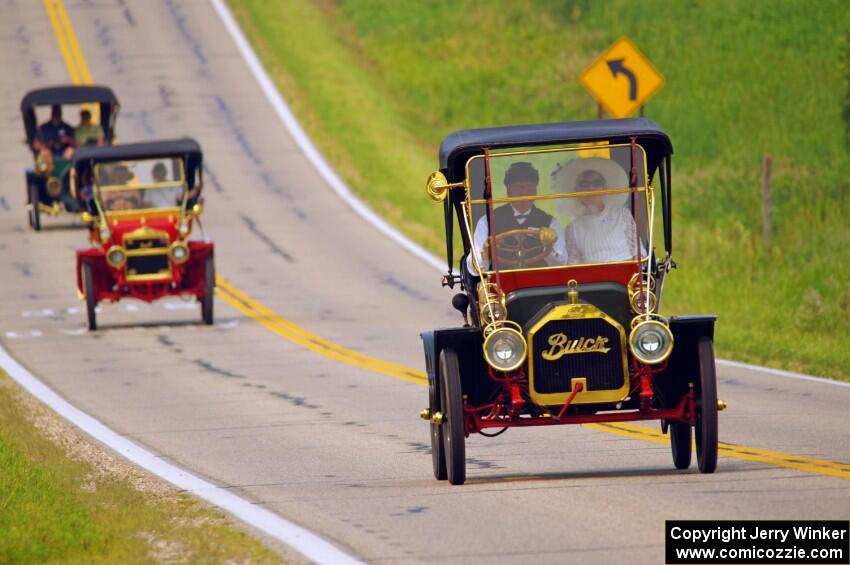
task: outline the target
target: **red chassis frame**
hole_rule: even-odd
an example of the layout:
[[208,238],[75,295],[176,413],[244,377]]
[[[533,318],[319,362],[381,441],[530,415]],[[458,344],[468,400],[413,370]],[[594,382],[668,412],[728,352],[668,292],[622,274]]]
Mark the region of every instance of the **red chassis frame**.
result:
[[77,269],[77,284],[79,291],[83,294],[82,267],[83,263],[91,265],[97,303],[108,299],[112,302],[128,297],[150,302],[168,296],[190,295],[202,300],[205,295],[205,260],[214,255],[214,246],[213,242],[189,241],[189,258],[182,264],[171,262],[173,276],[169,279],[153,281],[126,281],[123,268],[115,269],[106,262],[106,252],[98,247],[76,251]]
[[517,371],[514,376],[502,377],[496,376],[491,368],[489,371],[490,377],[502,386],[502,390],[495,402],[471,408],[464,403],[464,433],[466,437],[481,430],[491,428],[523,427],[650,420],[677,421],[696,425],[695,396],[693,390],[689,390],[681,399],[676,407],[665,409],[660,409],[650,406],[654,396],[651,383],[654,374],[662,372],[666,368],[666,363],[658,368],[649,368],[634,362],[630,379],[631,385],[631,395],[639,391],[640,406],[635,410],[611,411],[593,414],[565,414],[575,397],[582,389],[582,385],[577,383],[566,401],[561,407],[557,415],[547,414],[543,416],[521,415],[522,410],[527,403],[523,397],[521,387],[524,376],[523,371]]

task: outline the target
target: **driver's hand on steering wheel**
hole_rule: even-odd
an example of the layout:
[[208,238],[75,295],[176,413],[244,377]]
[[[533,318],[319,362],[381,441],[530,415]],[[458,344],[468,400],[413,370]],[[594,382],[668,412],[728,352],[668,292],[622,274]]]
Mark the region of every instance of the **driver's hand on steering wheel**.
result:
[[557,234],[555,230],[551,228],[547,227],[541,227],[539,233],[539,239],[541,243],[545,246],[553,246],[557,239]]

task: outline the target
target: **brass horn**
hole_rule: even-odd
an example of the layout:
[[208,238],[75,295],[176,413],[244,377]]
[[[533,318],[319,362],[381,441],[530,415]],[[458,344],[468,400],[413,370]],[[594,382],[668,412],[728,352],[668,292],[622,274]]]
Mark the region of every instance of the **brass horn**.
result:
[[428,178],[426,185],[426,192],[431,199],[438,202],[442,202],[446,199],[449,190],[453,188],[459,188],[465,186],[463,182],[455,183],[449,183],[443,173],[439,171],[434,171]]

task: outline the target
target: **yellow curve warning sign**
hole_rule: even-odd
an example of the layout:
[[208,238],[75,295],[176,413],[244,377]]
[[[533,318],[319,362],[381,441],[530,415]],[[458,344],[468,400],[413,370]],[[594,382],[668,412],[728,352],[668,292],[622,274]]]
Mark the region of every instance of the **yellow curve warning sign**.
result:
[[626,36],[619,39],[580,74],[580,82],[611,117],[618,118],[629,117],[642,106],[664,85],[665,81],[663,76]]

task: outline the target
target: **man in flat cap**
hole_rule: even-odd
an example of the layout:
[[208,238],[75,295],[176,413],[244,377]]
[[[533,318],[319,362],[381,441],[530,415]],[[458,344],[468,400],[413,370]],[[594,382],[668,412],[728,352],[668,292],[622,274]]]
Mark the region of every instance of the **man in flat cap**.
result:
[[[568,261],[562,228],[558,220],[536,206],[534,200],[539,182],[539,173],[531,163],[523,161],[512,163],[503,176],[508,198],[528,198],[509,202],[497,207],[493,211],[492,226],[489,226],[488,215],[484,214],[477,222],[473,238],[477,258],[482,269],[488,271],[491,267],[491,235],[496,236],[496,251],[500,269],[530,268],[563,265]],[[467,264],[472,273],[476,273],[471,254]],[[515,235],[497,236],[519,230]]]

